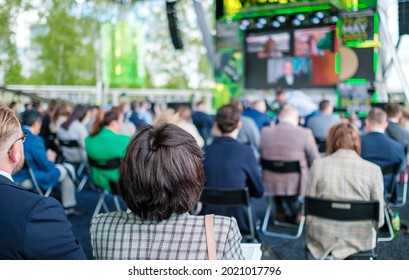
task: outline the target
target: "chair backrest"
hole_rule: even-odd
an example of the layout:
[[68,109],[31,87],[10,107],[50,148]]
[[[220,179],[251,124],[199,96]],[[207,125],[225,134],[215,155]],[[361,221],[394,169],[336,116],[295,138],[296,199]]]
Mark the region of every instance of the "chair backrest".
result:
[[300,161],[289,161],[275,160],[271,160],[261,159],[261,163],[262,169],[264,169],[268,170],[272,172],[281,173],[301,173]]
[[120,164],[121,164],[121,160],[120,158],[116,158],[107,160],[96,160],[89,157],[88,158],[88,162],[90,166],[98,169],[105,170],[113,170],[119,168]]
[[243,238],[248,238],[253,241],[255,240],[255,227],[249,192],[248,188],[226,189],[211,188],[205,187],[202,192],[200,199],[201,203],[210,205],[218,207],[234,207],[245,206],[247,209],[248,219],[250,232],[250,236],[243,236]]
[[307,216],[309,215],[333,220],[342,221],[349,221],[372,220],[378,223],[379,217],[379,201],[354,201],[348,200],[344,201],[323,199],[321,198],[305,197],[305,203],[304,207],[305,215]]
[[58,140],[61,146],[68,148],[75,148],[79,147],[79,145],[77,141],[75,140],[62,140],[60,139]]
[[232,189],[227,189],[209,188],[205,187],[202,192],[200,199],[201,203],[217,206],[229,206],[233,207],[238,206],[250,206],[250,198],[248,188]]
[[327,147],[326,139],[315,138],[316,143],[319,151],[321,153],[325,153],[326,151],[326,145]]
[[389,183],[389,186],[385,186],[385,190],[389,190],[389,193],[386,193],[385,196],[386,201],[389,202],[392,198],[393,194],[394,194],[397,182],[397,177],[399,174],[400,168],[400,164],[398,163],[396,164],[395,164],[387,166],[381,166],[382,173],[384,177],[387,176],[391,176],[391,179]]

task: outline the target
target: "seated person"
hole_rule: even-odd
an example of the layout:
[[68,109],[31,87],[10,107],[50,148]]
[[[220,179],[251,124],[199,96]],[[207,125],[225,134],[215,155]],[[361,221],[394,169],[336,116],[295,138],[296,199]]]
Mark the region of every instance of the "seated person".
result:
[[78,142],[79,147],[61,147],[63,156],[65,161],[72,163],[76,163],[87,162],[87,157],[85,149],[85,139],[89,134],[85,124],[89,121],[90,116],[88,112],[88,108],[82,105],[77,105],[71,114],[65,122],[61,126],[57,133],[58,140],[74,140]]
[[299,222],[301,218],[301,200],[298,198],[304,198],[308,173],[308,169],[316,158],[319,158],[319,153],[314,138],[310,129],[304,128],[298,125],[299,115],[297,109],[291,105],[285,105],[279,115],[279,121],[277,125],[273,127],[265,128],[262,132],[260,144],[261,152],[261,158],[267,160],[300,161],[301,174],[291,173],[280,173],[263,170],[265,193],[266,196],[273,196],[276,207],[276,219],[280,221]]
[[71,225],[63,211],[61,204],[52,197],[43,197],[37,194],[21,189],[13,180],[12,175],[20,170],[24,163],[24,144],[26,136],[21,129],[20,123],[14,112],[0,103],[0,133],[1,137],[0,148],[2,158],[0,165],[0,260],[65,260],[86,259],[83,249],[73,234]]
[[[203,158],[202,151],[192,136],[184,130],[172,124],[162,124],[158,126],[144,126],[138,129],[128,146],[125,157],[121,165],[121,169],[118,188],[131,212],[112,212],[96,216],[91,223],[91,241],[94,259],[136,259],[153,260],[164,259],[203,260],[208,258],[205,229],[205,220],[203,216],[190,216],[188,213],[200,197],[204,181]],[[217,259],[243,259],[240,243],[241,237],[235,219],[227,217],[214,216],[214,225]]]
[[[113,108],[106,112],[100,111],[94,123],[93,131],[90,134],[85,140],[85,144],[87,156],[94,160],[101,161],[116,159],[124,157],[126,148],[130,140],[129,136],[119,134],[122,122],[124,117],[123,114],[119,108]],[[91,173],[93,181],[97,186],[105,190],[111,190],[109,181],[117,182],[119,175],[119,169],[107,170],[103,170],[91,167]]]
[[[382,173],[380,167],[360,157],[361,147],[361,141],[359,131],[354,125],[341,123],[333,126],[329,132],[327,140],[327,157],[315,160],[310,170],[310,175],[307,187],[307,196],[321,198],[339,200],[356,200],[365,201],[374,200],[379,201],[379,228],[384,224],[383,187]],[[375,239],[376,233],[373,228],[372,221],[354,222],[329,221],[329,220],[311,216],[307,221],[309,228],[307,239],[307,248],[315,259],[323,259],[330,255],[335,259],[343,259],[358,252],[372,250],[375,246]]]
[[[362,137],[362,158],[379,165],[381,168],[397,164],[400,166],[399,170],[403,169],[405,165],[405,155],[403,145],[393,140],[386,135],[385,131],[388,126],[386,113],[382,109],[374,108],[369,111],[368,116],[365,121],[366,125],[367,134]],[[391,202],[396,202],[396,187],[393,195],[391,192],[392,174],[384,176],[384,190],[386,195],[392,195]]]
[[322,100],[319,104],[319,113],[311,117],[307,122],[306,126],[311,129],[313,134],[316,139],[322,140],[326,140],[328,132],[332,126],[341,122],[340,116],[333,114],[333,106],[329,100]]
[[[240,117],[241,119],[241,112],[236,105],[225,105],[218,110],[215,119],[216,124],[221,134],[221,137],[215,137],[211,145],[205,147],[205,152],[204,165],[206,178],[205,187],[225,189],[248,187],[250,196],[255,197],[261,197],[264,191],[259,164],[257,162],[252,149],[250,146],[239,143],[236,139],[241,126]],[[250,230],[248,219],[247,207],[212,207],[208,205],[204,205],[200,214],[209,214],[213,213],[224,216],[233,217],[237,220],[240,230],[244,234],[248,234]],[[256,220],[254,215],[254,222]]]
[[[74,166],[66,163],[62,164],[55,164],[56,154],[50,150],[46,150],[44,140],[38,135],[42,124],[42,114],[35,110],[26,110],[22,116],[23,132],[27,133],[27,138],[24,144],[24,153],[26,160],[32,169],[36,179],[40,187],[45,190],[53,187],[60,183],[61,189],[61,200],[67,215],[78,215],[81,213],[77,210],[73,208],[77,205],[75,194],[76,190],[74,182],[75,176]],[[22,186],[31,186],[30,176],[27,169],[22,169],[20,172],[16,173],[13,177],[16,182],[20,182]]]

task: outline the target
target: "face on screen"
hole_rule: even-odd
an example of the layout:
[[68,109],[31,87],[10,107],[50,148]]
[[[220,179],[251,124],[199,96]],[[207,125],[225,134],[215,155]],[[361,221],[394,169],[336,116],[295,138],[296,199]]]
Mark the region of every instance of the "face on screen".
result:
[[[256,89],[268,89],[277,86],[288,88],[323,86],[334,86],[337,82],[337,76],[335,72],[335,63],[336,43],[334,34],[335,32],[335,26],[326,26],[324,27],[306,28],[293,30],[283,31],[272,30],[268,32],[265,31],[257,33],[256,31],[245,34],[245,87]],[[294,76],[296,78],[283,80],[282,77]]]

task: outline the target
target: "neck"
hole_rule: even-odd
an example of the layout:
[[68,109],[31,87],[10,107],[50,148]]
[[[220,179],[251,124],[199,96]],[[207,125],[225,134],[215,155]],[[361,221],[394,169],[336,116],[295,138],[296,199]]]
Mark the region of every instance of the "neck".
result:
[[240,130],[236,129],[230,133],[222,133],[221,136],[228,137],[230,137],[234,139],[238,139],[237,138],[239,131]]

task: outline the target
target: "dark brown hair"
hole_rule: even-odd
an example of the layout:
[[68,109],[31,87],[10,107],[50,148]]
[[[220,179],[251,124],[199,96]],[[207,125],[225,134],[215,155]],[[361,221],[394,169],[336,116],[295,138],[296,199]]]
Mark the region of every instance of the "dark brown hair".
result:
[[77,105],[67,120],[60,126],[63,128],[67,130],[73,121],[77,120],[82,121],[85,117],[88,111],[88,107],[87,107],[83,105]]
[[320,111],[324,111],[328,109],[328,107],[332,104],[328,101],[330,100],[322,100],[319,104],[319,109]]
[[113,108],[106,112],[105,112],[101,109],[99,109],[98,113],[94,122],[92,131],[89,135],[94,136],[100,132],[103,127],[109,125],[111,122],[119,120],[120,115],[122,114],[121,110],[117,107],[113,107]]
[[390,103],[385,106],[385,110],[388,118],[390,118],[397,117],[401,111],[402,109],[401,105],[397,103]]
[[341,124],[334,125],[330,130],[328,134],[327,141],[327,148],[326,152],[328,155],[333,153],[340,149],[348,149],[354,151],[360,155],[361,153],[361,138],[358,129],[352,124],[339,123]]
[[236,106],[230,104],[222,107],[218,110],[216,115],[215,120],[219,129],[222,133],[230,133],[236,129],[241,118],[241,113],[240,109]]
[[132,212],[143,219],[160,221],[168,218],[173,214],[183,214],[190,210],[198,200],[201,194],[204,183],[203,154],[193,137],[186,131],[172,124],[161,124],[157,126],[143,126],[136,131],[127,148],[126,154],[120,166],[120,174],[118,186],[119,192]]

